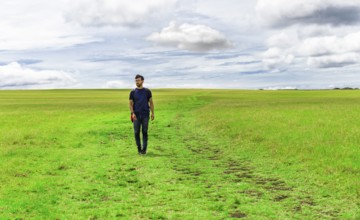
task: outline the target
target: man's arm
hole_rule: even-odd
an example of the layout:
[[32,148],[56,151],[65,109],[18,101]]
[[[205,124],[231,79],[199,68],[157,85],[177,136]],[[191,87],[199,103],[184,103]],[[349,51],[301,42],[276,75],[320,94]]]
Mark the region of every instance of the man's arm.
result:
[[151,120],[154,120],[154,116],[155,118],[154,113],[154,105],[152,97],[149,99],[151,114]]
[[129,98],[129,106],[131,114],[132,116],[134,112],[134,91],[133,89],[130,93]]
[[136,120],[136,115],[135,115],[133,107],[134,103],[132,99],[130,99],[129,102],[129,106],[131,114],[132,119],[135,120]]
[[133,106],[134,104],[133,100],[130,99],[129,102],[129,106],[131,114],[132,113],[134,112]]

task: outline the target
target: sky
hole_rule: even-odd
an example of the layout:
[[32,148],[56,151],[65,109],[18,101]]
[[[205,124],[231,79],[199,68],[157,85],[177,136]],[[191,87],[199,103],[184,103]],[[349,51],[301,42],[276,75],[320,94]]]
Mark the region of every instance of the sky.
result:
[[131,0],[59,0],[55,1],[41,0],[0,0],[0,89],[29,89],[135,88],[134,78],[137,73],[145,77],[144,87],[153,88],[210,88],[233,89],[327,89],[338,87],[360,87],[360,0],[221,0]]

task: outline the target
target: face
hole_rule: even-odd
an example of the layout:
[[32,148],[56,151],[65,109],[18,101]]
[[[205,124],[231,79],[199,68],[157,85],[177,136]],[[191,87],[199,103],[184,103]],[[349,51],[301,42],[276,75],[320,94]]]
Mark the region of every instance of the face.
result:
[[136,78],[135,80],[136,84],[137,87],[141,87],[142,86],[144,81],[140,78]]

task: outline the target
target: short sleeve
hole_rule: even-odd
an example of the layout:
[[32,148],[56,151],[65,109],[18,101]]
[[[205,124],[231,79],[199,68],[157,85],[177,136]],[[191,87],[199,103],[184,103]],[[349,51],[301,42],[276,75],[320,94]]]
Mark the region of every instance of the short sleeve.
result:
[[147,89],[147,96],[148,102],[152,96],[152,93],[150,89]]
[[134,100],[134,91],[133,89],[130,93],[129,100]]

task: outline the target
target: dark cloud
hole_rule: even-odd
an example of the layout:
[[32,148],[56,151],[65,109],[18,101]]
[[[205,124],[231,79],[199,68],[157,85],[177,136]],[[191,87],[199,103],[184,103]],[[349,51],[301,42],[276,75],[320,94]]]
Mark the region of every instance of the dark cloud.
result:
[[182,17],[183,20],[188,22],[188,21],[192,22],[194,21],[203,20],[214,21],[214,18],[210,16],[196,12],[191,11],[187,10],[178,10],[175,14],[175,16],[180,17]]
[[125,62],[135,64],[160,64],[168,62],[165,60],[161,60],[153,58],[144,57],[140,57],[136,56],[137,57],[116,56],[112,56],[108,57],[109,56],[106,56],[102,57],[96,57],[84,59],[80,59],[83,61],[96,62]]
[[308,64],[315,67],[320,68],[336,68],[343,67],[356,64],[358,63],[360,59],[360,55],[355,53],[350,53],[346,54],[336,54],[328,56],[318,57],[310,57],[308,60]]
[[13,83],[8,83],[0,84],[0,88],[5,88],[16,87],[27,86],[31,86],[38,85],[47,84],[47,82],[11,82]]
[[197,68],[197,66],[186,66],[188,67],[183,67],[177,68],[177,70],[182,71],[187,70],[191,70]]
[[16,62],[22,65],[27,65],[39,63],[43,62],[43,60],[33,59],[21,59]]
[[221,59],[236,58],[242,56],[251,56],[251,54],[249,53],[244,53],[230,54],[222,53],[220,54],[210,55],[205,58],[212,59]]
[[151,55],[166,56],[164,57],[171,56],[177,57],[186,56],[200,56],[205,55],[208,53],[200,52],[192,52],[177,50],[171,50],[169,51],[150,52],[144,52],[143,54],[147,55]]
[[276,21],[272,24],[272,27],[277,28],[281,28],[292,25],[297,24],[307,24],[330,25],[336,26],[347,25],[351,25],[355,24],[360,23],[360,7],[340,6],[331,6],[333,5],[315,10],[309,14],[305,14],[298,16],[287,15]]
[[248,75],[261,74],[268,73],[268,71],[262,70],[256,70],[252,71],[245,71],[239,72],[239,74],[244,75]]
[[247,61],[243,62],[228,62],[220,64],[219,66],[225,66],[240,65],[248,65],[252,64],[261,63],[261,61]]
[[352,61],[334,61],[332,62],[318,63],[317,66],[319,68],[336,68],[343,67],[356,64],[358,62]]

